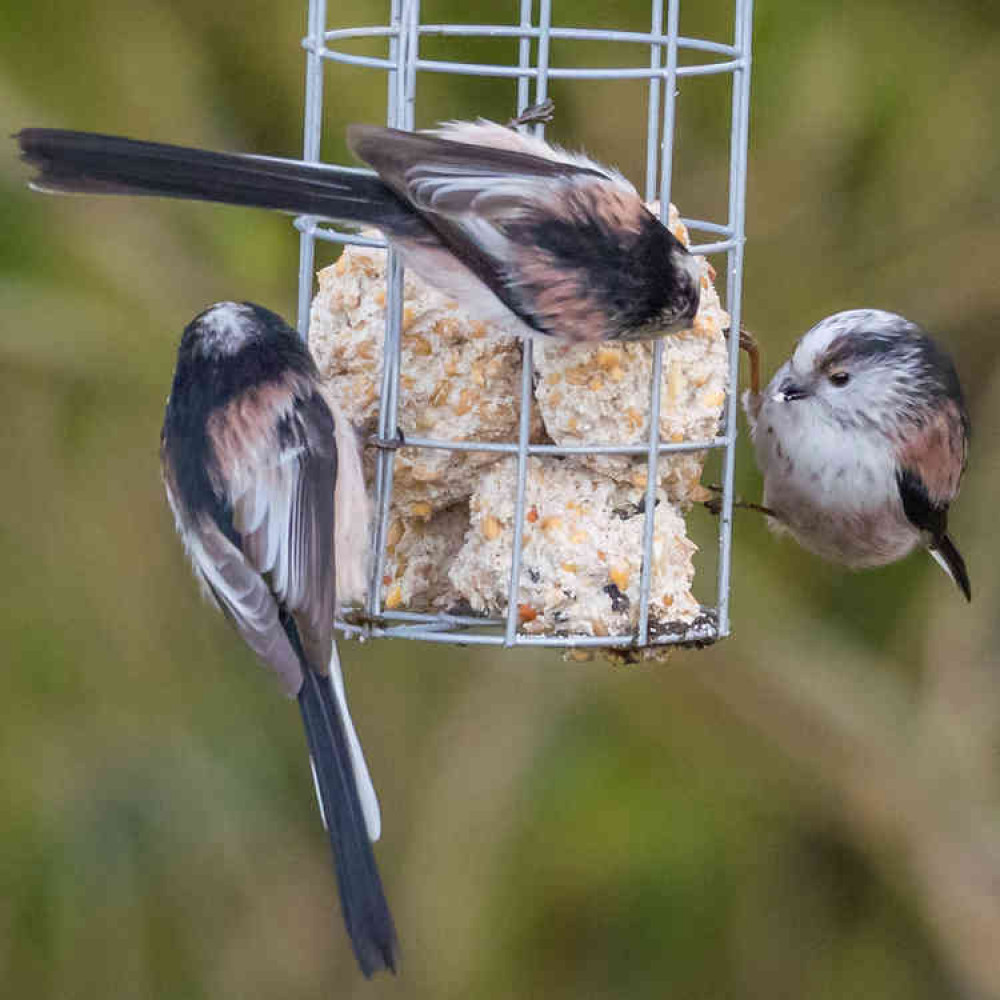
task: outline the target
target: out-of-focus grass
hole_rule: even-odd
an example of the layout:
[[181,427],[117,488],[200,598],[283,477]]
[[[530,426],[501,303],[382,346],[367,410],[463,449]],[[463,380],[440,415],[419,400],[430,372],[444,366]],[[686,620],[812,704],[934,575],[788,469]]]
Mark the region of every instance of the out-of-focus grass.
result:
[[[995,126],[1000,18],[994,4],[851,0],[831,8],[774,0],[757,10],[745,317],[776,364],[803,330],[829,311],[862,304],[898,309],[923,323],[951,347],[968,388],[976,432],[970,473],[953,521],[977,591],[969,608],[926,557],[878,573],[847,575],[773,539],[749,516],[737,524],[733,638],[709,652],[679,654],[668,668],[621,670],[542,657],[374,643],[345,649],[356,716],[382,796],[386,830],[379,852],[403,947],[401,980],[362,984],[344,941],[295,714],[224,623],[200,603],[159,491],[157,436],[179,331],[195,312],[221,297],[252,298],[292,315],[297,242],[286,219],[198,205],[30,196],[11,144],[0,158],[5,237],[0,242],[0,541],[5,558],[0,685],[0,978],[7,994],[44,998],[370,995],[457,996],[927,997],[1000,995],[997,942],[998,546],[994,512],[998,483],[1000,136]],[[0,9],[0,111],[9,128],[48,123],[275,153],[296,153],[301,132],[304,4],[12,0]],[[642,90],[633,85],[556,84],[555,138],[619,164],[641,181]],[[716,80],[682,85],[675,195],[687,214],[718,215],[724,185],[726,87]],[[383,116],[382,82],[358,70],[328,70],[326,156],[343,160],[342,126]],[[510,86],[425,77],[417,118],[510,113]],[[558,22],[644,27],[646,2],[555,4]],[[722,2],[682,4],[684,33],[720,37]],[[425,15],[436,20],[500,18],[494,5],[440,0]],[[331,24],[382,21],[383,7],[354,0],[331,11]],[[738,488],[753,497],[758,480],[743,448]]]

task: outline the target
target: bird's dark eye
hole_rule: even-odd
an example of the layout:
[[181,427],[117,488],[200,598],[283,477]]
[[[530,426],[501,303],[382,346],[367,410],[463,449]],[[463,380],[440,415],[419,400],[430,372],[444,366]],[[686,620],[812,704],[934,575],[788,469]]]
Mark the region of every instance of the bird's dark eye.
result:
[[849,373],[845,371],[834,371],[829,374],[829,379],[832,384],[837,387],[842,387],[848,384],[850,377]]

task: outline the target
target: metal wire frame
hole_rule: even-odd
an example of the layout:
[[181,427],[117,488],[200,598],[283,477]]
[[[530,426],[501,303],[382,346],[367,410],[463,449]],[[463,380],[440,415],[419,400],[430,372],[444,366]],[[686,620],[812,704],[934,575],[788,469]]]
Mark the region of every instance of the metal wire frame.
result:
[[[476,442],[407,437],[406,447],[506,453],[518,456],[508,613],[492,618],[384,609],[381,596],[396,449],[404,270],[396,253],[388,248],[386,322],[378,428],[371,572],[363,624],[337,620],[345,634],[479,645],[625,648],[633,646],[710,643],[729,634],[736,411],[731,390],[720,435],[708,440],[674,443],[659,441],[663,342],[654,345],[648,442],[627,446],[596,443],[581,446],[531,445],[533,341],[524,340],[517,442]],[[303,159],[318,163],[322,130],[324,63],[331,62],[383,70],[387,81],[387,125],[413,129],[418,71],[516,80],[517,111],[546,99],[549,79],[648,79],[647,159],[644,190],[647,201],[659,199],[664,222],[670,202],[678,79],[723,74],[732,76],[727,222],[684,218],[689,231],[714,238],[691,246],[695,254],[726,254],[726,305],[733,330],[739,330],[743,267],[753,0],[734,0],[732,44],[679,35],[680,0],[652,0],[649,33],[552,25],[552,0],[532,0],[519,0],[518,24],[421,24],[419,0],[390,0],[389,24],[326,30],[326,0],[309,0],[308,29],[302,44],[307,54]],[[518,632],[518,601],[528,456],[585,454],[647,455],[647,471],[638,626],[634,633],[620,636],[532,635]],[[723,485],[718,538],[717,604],[688,627],[651,628],[649,608],[657,467],[660,454],[723,450]],[[549,65],[552,39],[630,43],[649,46],[648,67],[597,68]],[[307,337],[313,284],[315,240],[385,248],[384,241],[338,231],[306,215],[294,220],[300,234],[298,328]],[[420,40],[425,36],[517,39],[518,65],[431,60],[420,57]],[[386,38],[387,57],[362,56],[341,51],[336,45],[360,38]],[[739,343],[735,335],[729,338],[730,387],[737,387]],[[680,52],[703,54],[713,60],[679,66]],[[541,136],[545,125],[532,126]]]

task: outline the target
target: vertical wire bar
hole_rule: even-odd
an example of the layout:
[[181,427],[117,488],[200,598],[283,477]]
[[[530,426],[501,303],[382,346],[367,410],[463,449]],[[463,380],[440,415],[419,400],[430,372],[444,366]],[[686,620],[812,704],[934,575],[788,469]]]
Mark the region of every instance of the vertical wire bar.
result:
[[[401,18],[400,0],[391,0],[390,9],[388,58],[394,67],[388,70],[386,75],[387,89],[386,124],[393,127],[398,120],[400,32]],[[380,554],[382,550],[382,539],[378,537],[381,518],[376,516],[370,539],[369,582],[366,599],[366,611],[369,619],[373,619],[380,611],[381,599],[381,573]],[[386,328],[383,338],[383,354],[382,383],[380,389],[378,430],[380,439],[385,441],[383,416],[389,391],[388,352],[389,348],[388,325],[389,253],[387,249],[386,279],[387,283]],[[380,514],[382,498],[389,493],[385,483],[387,467],[383,450],[376,453],[374,493]]]
[[400,42],[401,6],[401,0],[391,0],[390,9],[390,29],[388,59],[395,67],[387,71],[387,102],[386,123],[390,126],[395,126],[397,120],[397,101],[399,94],[398,80],[399,76],[398,67]]
[[[528,106],[530,91],[530,77],[524,73],[517,79],[517,96],[515,113],[519,114]],[[518,47],[519,60],[518,64],[520,69],[526,69],[530,67],[531,51],[531,37],[520,37]],[[521,0],[519,27],[524,28],[531,28],[532,22],[533,0]]]
[[[416,62],[418,54],[420,0],[393,0],[391,15],[395,36],[395,46],[390,41],[390,52],[395,55],[395,68],[390,71],[390,88],[387,119],[390,126],[412,129],[414,120],[416,77]],[[387,253],[386,276],[387,288],[383,350],[383,365],[379,415],[379,439],[385,443],[396,436],[397,428],[404,280],[404,268],[399,254],[390,248]],[[379,452],[376,470],[376,494],[378,506],[372,541],[373,554],[367,604],[368,617],[372,620],[381,614],[381,594],[387,536],[392,494],[395,450],[383,447]]]
[[[659,76],[650,77],[647,115],[646,168],[644,195],[646,202],[652,202],[656,196],[656,181],[659,162],[658,157],[660,151],[659,140],[660,99],[662,84]],[[663,0],[652,0],[651,34],[658,36],[662,34],[663,13]],[[662,46],[656,43],[650,43],[650,69],[659,69],[662,59]]]
[[733,70],[728,224],[733,234],[733,245],[728,252],[726,306],[731,316],[729,354],[730,383],[726,414],[726,432],[727,444],[724,455],[723,492],[720,526],[718,582],[718,633],[721,638],[730,632],[729,607],[733,521],[735,446],[737,432],[739,345],[745,228],[746,186],[749,130],[749,105],[753,0],[736,0],[734,15],[734,45],[739,51],[739,65]]
[[[308,49],[307,53],[304,110],[303,159],[309,162],[318,162],[321,144],[324,71],[322,55],[326,17],[326,0],[309,0],[307,27]],[[315,217],[309,217],[300,233],[297,314],[297,329],[302,339],[307,340],[312,296],[315,249]]]
[[[537,53],[537,73],[534,103],[542,103],[548,96],[548,76],[550,52],[551,8],[551,0],[541,0],[539,10],[539,28],[540,32]],[[538,122],[534,128],[534,133],[539,138],[544,138],[545,122]]]
[[[511,647],[516,640],[519,617],[518,603],[524,523],[525,492],[527,476],[528,448],[531,426],[533,367],[533,340],[526,337],[522,342],[522,360],[516,490],[511,564],[504,644]],[[550,49],[551,0],[539,0],[539,33],[537,53],[537,73],[534,103],[546,100]],[[544,136],[544,123],[538,123],[533,133],[540,138]],[[522,1],[522,20],[526,9]]]
[[[654,345],[647,459],[647,478],[643,532],[642,561],[639,592],[639,617],[636,641],[640,647],[647,645],[649,634],[649,606],[658,478],[661,396],[664,342],[660,337]],[[661,139],[660,188],[660,219],[666,225],[669,221],[674,146],[679,20],[679,0],[668,0],[667,17],[667,62]]]

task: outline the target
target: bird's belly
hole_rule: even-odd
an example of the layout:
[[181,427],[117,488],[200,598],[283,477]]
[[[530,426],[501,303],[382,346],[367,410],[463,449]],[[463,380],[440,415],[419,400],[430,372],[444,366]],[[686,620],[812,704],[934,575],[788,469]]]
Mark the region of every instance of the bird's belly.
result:
[[920,534],[905,516],[896,479],[895,461],[887,449],[861,435],[815,426],[804,428],[790,422],[782,423],[764,410],[758,423],[756,441],[759,463],[765,475],[764,504],[775,511],[781,523],[803,547],[829,560],[858,569],[882,565],[901,559],[920,541]]

